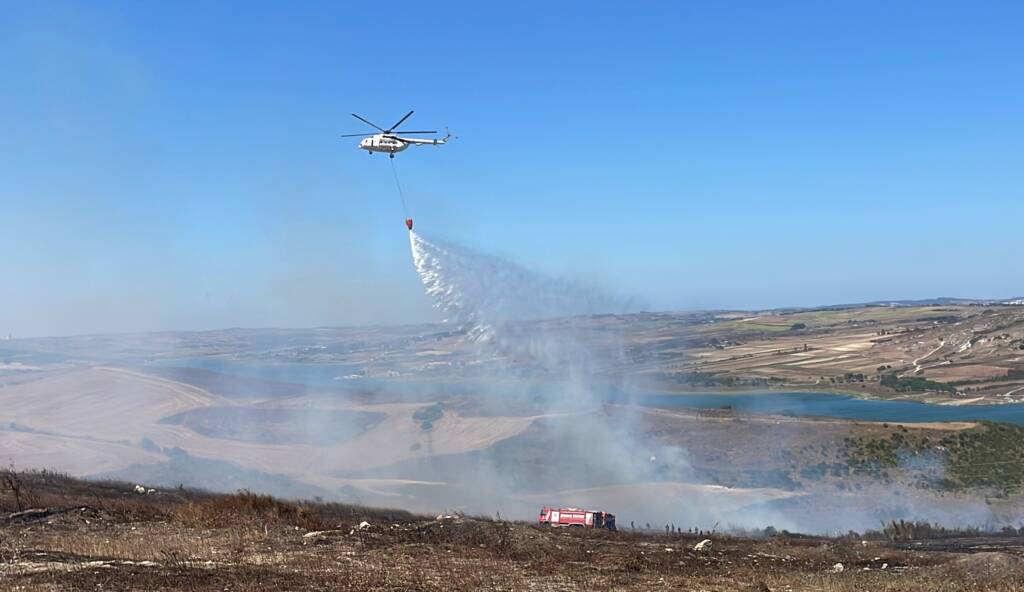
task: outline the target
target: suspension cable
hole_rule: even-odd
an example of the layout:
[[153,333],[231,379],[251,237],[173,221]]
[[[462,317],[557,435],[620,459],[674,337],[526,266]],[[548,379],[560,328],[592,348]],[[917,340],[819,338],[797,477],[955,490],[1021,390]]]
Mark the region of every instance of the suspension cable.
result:
[[389,158],[393,175],[401,202],[403,212],[403,216],[407,219],[409,218],[407,205],[405,200],[403,191],[401,186],[393,158]]

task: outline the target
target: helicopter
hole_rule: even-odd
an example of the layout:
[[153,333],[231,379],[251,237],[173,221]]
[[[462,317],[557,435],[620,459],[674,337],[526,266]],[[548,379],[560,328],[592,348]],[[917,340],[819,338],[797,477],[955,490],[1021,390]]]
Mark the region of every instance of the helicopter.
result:
[[[393,159],[396,153],[403,151],[412,145],[443,145],[452,137],[446,128],[446,137],[430,139],[402,137],[398,134],[433,134],[437,131],[395,131],[398,127],[408,119],[415,111],[411,110],[387,130],[354,113],[351,115],[381,132],[363,138],[358,145],[359,149],[367,150],[371,155],[375,152],[389,153],[389,157]],[[365,136],[365,132],[354,134],[345,134],[340,137],[350,137]]]

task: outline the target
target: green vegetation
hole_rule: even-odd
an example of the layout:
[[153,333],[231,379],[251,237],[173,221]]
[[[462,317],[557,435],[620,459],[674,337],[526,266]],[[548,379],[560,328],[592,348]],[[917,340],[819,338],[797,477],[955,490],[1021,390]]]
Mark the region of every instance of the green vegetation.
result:
[[799,472],[801,478],[809,480],[820,480],[830,475],[839,478],[846,478],[851,472],[850,466],[840,463],[819,462],[819,463],[802,467]]
[[767,387],[774,384],[783,382],[783,379],[775,377],[767,378],[742,378],[730,375],[718,375],[714,373],[696,371],[685,373],[679,373],[672,375],[675,382],[689,386],[710,388],[717,387],[733,388],[746,387]]
[[444,413],[444,407],[442,403],[436,403],[430,406],[420,408],[413,413],[413,419],[420,422],[420,426],[423,431],[430,431],[433,427],[433,423],[443,417]]
[[[978,427],[953,433],[936,440],[926,435],[899,426],[887,437],[848,437],[843,440],[843,454],[851,476],[862,476],[884,480],[917,473],[917,477],[912,477],[918,487],[957,490],[973,489],[994,490],[1004,494],[1024,493],[1024,426],[983,421]],[[802,468],[799,475],[805,478],[822,478],[828,474],[843,476],[832,464],[820,463]]]
[[1005,493],[1024,491],[1024,426],[1008,424],[984,422],[977,428],[963,431],[943,438],[940,443],[946,450],[946,474],[943,485],[951,489],[974,488],[992,488]]
[[[933,440],[924,434],[912,432],[902,425],[896,425],[888,437],[869,437],[845,438],[843,442],[843,455],[850,474],[870,477],[887,481],[894,476],[905,476],[909,472],[922,472],[919,486],[929,488],[934,486],[934,479],[930,477],[940,462],[941,458]],[[889,469],[897,469],[893,475],[888,474]],[[890,428],[889,424],[883,424],[884,428]]]
[[1001,382],[1007,380],[1024,380],[1024,370],[1012,369],[1007,371],[1006,376],[997,376],[985,378],[952,381],[948,384],[958,386],[983,384],[988,383]]
[[877,478],[885,476],[885,470],[899,466],[899,449],[902,442],[886,439],[872,438],[868,439],[862,438],[847,439],[846,462],[851,474],[858,475],[865,475]]
[[957,322],[962,318],[958,315],[939,315],[935,316],[921,316],[913,320],[917,322],[931,322],[941,324],[949,324]]
[[910,392],[941,391],[954,393],[958,391],[954,385],[932,381],[921,377],[898,377],[896,374],[892,373],[883,376],[880,381],[881,385],[895,390],[899,392]]

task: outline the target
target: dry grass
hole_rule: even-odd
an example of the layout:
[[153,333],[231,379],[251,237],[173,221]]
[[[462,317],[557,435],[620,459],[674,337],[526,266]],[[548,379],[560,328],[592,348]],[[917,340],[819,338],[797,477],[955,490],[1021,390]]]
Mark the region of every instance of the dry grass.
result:
[[[435,520],[402,512],[341,505],[288,502],[247,492],[223,496],[185,490],[153,495],[136,495],[128,484],[81,482],[54,474],[23,476],[40,498],[50,501],[47,512],[12,517],[10,491],[0,497],[0,588],[30,590],[140,589],[153,590],[647,590],[684,589],[716,591],[751,590],[892,590],[1016,590],[1024,587],[1024,568],[1010,545],[1001,553],[967,554],[897,548],[880,539],[871,540],[781,536],[773,537],[715,536],[710,553],[692,550],[699,537],[685,534],[647,534],[623,532],[553,530],[533,525],[463,517]],[[843,573],[830,573],[835,562],[844,564]],[[362,529],[354,526],[364,519],[372,525]]]
[[270,496],[241,491],[237,494],[213,497],[199,501],[189,501],[177,507],[171,515],[174,521],[190,528],[222,528],[253,523],[290,525],[311,530],[325,528],[326,524],[318,513],[306,506],[278,500]]

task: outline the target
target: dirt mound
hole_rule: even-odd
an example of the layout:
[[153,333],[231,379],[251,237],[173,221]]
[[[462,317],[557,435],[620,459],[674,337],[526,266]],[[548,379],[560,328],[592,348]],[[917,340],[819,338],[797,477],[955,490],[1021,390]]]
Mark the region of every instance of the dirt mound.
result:
[[948,564],[948,569],[977,577],[997,577],[1021,573],[1024,568],[1024,558],[1006,553],[1000,552],[982,552],[967,555],[959,558]]

